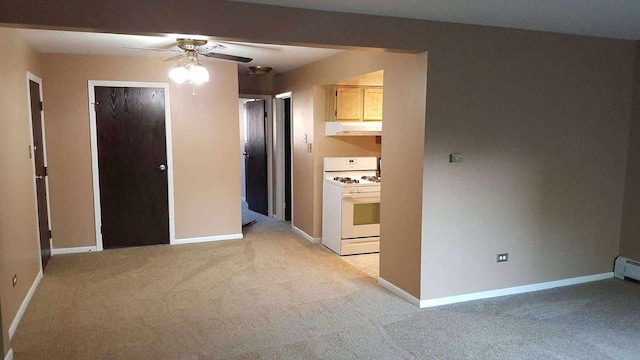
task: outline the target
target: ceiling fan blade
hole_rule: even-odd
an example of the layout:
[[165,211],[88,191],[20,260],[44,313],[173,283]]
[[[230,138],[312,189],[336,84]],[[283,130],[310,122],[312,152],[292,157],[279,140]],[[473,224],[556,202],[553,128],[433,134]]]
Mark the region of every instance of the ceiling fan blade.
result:
[[178,54],[180,55],[176,55],[172,57],[168,58],[164,60],[163,61],[163,62],[167,62],[175,60],[180,58],[186,55],[182,54]]
[[219,43],[225,45],[230,45],[233,47],[242,47],[252,49],[256,49],[269,51],[278,52],[280,51],[280,49],[272,47],[259,45],[255,44],[251,44],[239,43],[227,41],[216,41],[214,42]]
[[177,49],[173,49],[155,48],[148,48],[130,47],[126,47],[126,46],[122,48],[133,50],[139,50],[158,51],[163,51],[168,52],[166,51],[173,52],[181,52],[181,50]]
[[254,59],[245,57],[230,55],[218,53],[208,52],[210,53],[201,54],[207,57],[233,61],[245,63],[251,62]]

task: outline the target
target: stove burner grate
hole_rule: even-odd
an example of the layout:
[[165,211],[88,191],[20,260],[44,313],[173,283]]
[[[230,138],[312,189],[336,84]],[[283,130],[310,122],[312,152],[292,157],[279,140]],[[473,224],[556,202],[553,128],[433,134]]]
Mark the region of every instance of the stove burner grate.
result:
[[360,182],[359,180],[350,178],[351,177],[334,177],[333,180],[336,181],[347,184],[356,184]]
[[377,176],[362,176],[361,179],[367,181],[376,183],[380,183],[381,181],[381,177]]

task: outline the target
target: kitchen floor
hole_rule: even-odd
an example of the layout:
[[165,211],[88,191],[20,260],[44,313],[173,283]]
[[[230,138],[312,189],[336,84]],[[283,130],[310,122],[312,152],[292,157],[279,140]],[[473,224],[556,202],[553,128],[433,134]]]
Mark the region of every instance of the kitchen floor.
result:
[[350,265],[376,279],[379,277],[379,253],[373,253],[371,254],[361,254],[357,255],[341,256],[340,258],[344,261],[350,264]]

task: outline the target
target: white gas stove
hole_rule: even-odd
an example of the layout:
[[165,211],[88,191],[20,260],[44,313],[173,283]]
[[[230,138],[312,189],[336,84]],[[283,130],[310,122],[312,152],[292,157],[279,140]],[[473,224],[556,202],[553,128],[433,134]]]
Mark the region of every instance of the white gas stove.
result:
[[346,255],[379,252],[380,220],[380,198],[381,178],[377,176],[378,166],[378,159],[374,157],[332,157],[324,159],[323,212],[323,222],[322,243],[330,249],[340,255]]

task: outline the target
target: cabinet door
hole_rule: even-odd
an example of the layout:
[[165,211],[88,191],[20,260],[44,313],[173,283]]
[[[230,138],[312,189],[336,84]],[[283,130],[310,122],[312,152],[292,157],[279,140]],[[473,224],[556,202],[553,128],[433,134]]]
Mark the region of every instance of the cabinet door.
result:
[[336,87],[336,120],[341,121],[363,121],[363,89],[358,87]]
[[383,98],[383,88],[365,88],[364,93],[364,120],[371,120],[380,121],[382,120]]

